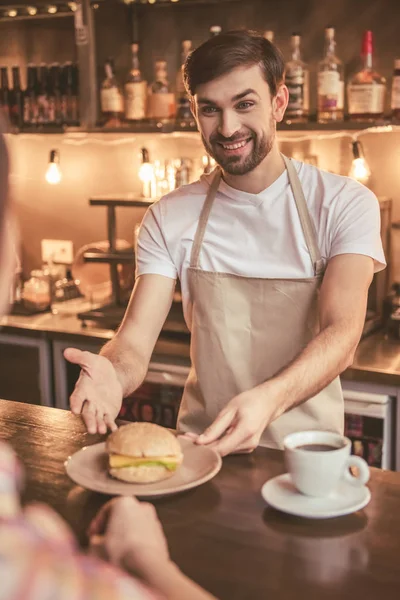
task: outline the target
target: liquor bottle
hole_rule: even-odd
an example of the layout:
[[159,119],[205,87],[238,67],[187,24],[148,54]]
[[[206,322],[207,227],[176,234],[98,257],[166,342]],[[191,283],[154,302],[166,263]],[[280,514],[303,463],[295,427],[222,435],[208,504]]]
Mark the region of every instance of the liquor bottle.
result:
[[37,122],[39,124],[44,124],[48,123],[49,119],[48,94],[48,68],[46,64],[42,63],[39,68],[39,76],[37,82],[36,93],[37,109],[38,107]]
[[139,50],[139,46],[136,42],[131,45],[132,59],[132,67],[129,73],[124,87],[125,103],[125,118],[129,121],[139,121],[144,119],[146,115],[147,83],[142,77],[138,54]]
[[184,65],[188,56],[192,49],[192,40],[184,40],[182,43],[182,50],[181,54],[180,67],[178,70],[176,78],[177,115],[176,116],[176,120],[185,124],[193,121],[193,117],[190,108],[190,102],[184,85],[183,72]]
[[357,121],[373,121],[383,116],[386,90],[386,79],[373,69],[373,36],[372,31],[365,31],[362,43],[361,55],[363,62],[363,66],[349,81],[347,86],[348,102],[348,111],[351,119]]
[[272,43],[274,43],[274,31],[270,30],[265,30],[263,36],[266,39]]
[[343,65],[335,53],[335,49],[336,43],[334,38],[335,34],[334,28],[330,27],[325,29],[325,47],[324,58],[319,64],[318,69],[317,92],[317,118],[319,123],[325,123],[343,120],[344,116],[343,110],[344,106],[344,88]]
[[8,120],[10,116],[10,94],[8,78],[8,67],[1,67],[1,76],[0,99],[0,111],[5,115]]
[[18,66],[14,66],[12,69],[12,74],[13,88],[10,94],[10,119],[12,124],[17,127],[21,127],[23,123],[23,94],[20,85],[20,71]]
[[123,117],[124,111],[124,102],[122,93],[120,87],[114,74],[114,67],[112,59],[107,59],[104,66],[105,72],[105,77],[101,85],[100,96],[100,100],[101,112],[106,125],[109,126],[119,126]]
[[27,70],[27,86],[24,95],[23,117],[23,121],[25,125],[32,125],[37,123],[38,108],[37,101],[36,93],[37,87],[37,66],[28,63]]
[[394,69],[392,81],[391,100],[391,113],[392,119],[396,121],[400,121],[400,59],[396,59],[394,65]]
[[165,60],[157,60],[155,63],[155,78],[149,89],[148,102],[148,117],[155,120],[167,120],[173,118],[175,114],[175,97],[173,93],[171,93],[167,74],[167,66]]
[[302,61],[300,49],[301,39],[301,35],[297,33],[293,33],[291,37],[292,58],[286,65],[285,83],[289,92],[289,100],[285,115],[285,120],[291,122],[307,122],[309,113],[309,70],[307,65]]
[[217,25],[214,25],[210,27],[209,32],[211,38],[216,36],[220,34],[222,31],[222,30],[221,26]]
[[48,80],[48,94],[49,116],[49,122],[57,125],[61,125],[64,122],[62,118],[62,102],[61,79],[61,68],[59,63],[50,64]]

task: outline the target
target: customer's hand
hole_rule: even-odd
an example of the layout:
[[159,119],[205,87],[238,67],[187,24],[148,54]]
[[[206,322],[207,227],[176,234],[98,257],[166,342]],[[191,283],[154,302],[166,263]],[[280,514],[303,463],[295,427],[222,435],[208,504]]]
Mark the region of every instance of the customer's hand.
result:
[[152,504],[140,502],[134,497],[118,497],[105,504],[93,520],[88,531],[91,552],[115,564],[129,569],[140,575],[143,579],[148,580],[156,565],[169,562],[169,554],[166,539],[154,508]]
[[112,432],[117,429],[115,422],[121,408],[123,396],[123,389],[112,364],[106,357],[68,347],[64,352],[64,357],[71,363],[78,364],[81,368],[81,373],[70,399],[72,413],[81,415],[89,433],[96,433],[105,434],[109,428]]
[[258,446],[262,433],[269,423],[280,415],[280,403],[275,400],[273,390],[263,384],[262,390],[259,386],[236,396],[224,407],[210,426],[199,436],[191,436],[194,442],[201,445],[208,445],[217,451],[222,456],[232,453],[250,453]]

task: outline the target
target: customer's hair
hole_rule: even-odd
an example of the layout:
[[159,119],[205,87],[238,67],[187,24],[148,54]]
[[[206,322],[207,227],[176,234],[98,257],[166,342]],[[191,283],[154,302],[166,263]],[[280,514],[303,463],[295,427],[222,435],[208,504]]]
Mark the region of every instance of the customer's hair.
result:
[[8,202],[8,191],[9,183],[8,185],[9,162],[8,153],[5,140],[3,133],[5,128],[0,115],[0,236],[3,229],[6,210],[6,206]]
[[239,30],[223,33],[211,38],[196,49],[188,56],[183,71],[186,90],[190,97],[194,96],[199,85],[209,82],[239,67],[259,65],[269,88],[272,98],[276,95],[279,85],[283,82],[285,66],[283,56],[277,47],[257,32],[246,30]]

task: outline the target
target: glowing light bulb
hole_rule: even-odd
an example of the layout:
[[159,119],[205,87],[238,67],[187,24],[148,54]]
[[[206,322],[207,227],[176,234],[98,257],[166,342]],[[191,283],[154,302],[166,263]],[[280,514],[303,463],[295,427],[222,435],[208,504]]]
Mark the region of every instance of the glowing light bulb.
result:
[[18,13],[17,10],[13,9],[12,9],[8,11],[7,15],[10,17],[16,17]]
[[364,158],[359,157],[353,160],[349,176],[357,180],[362,183],[367,183],[371,175],[371,172]]
[[156,182],[154,165],[149,162],[149,154],[146,148],[141,148],[142,159],[142,163],[139,169],[138,175],[143,185],[142,190],[143,197],[147,198],[151,198],[155,197],[156,191]]
[[58,10],[57,6],[52,5],[48,7],[48,10],[47,8],[49,14],[56,14]]
[[363,155],[362,147],[360,141],[356,141],[352,143],[353,160],[350,171],[348,176],[350,177],[360,182],[360,183],[367,184],[371,176],[371,172],[369,167]]
[[62,178],[62,174],[59,165],[59,152],[56,150],[51,150],[49,164],[45,176],[47,183],[54,185],[59,184]]
[[68,2],[68,6],[72,12],[76,12],[77,8],[77,3],[75,2]]
[[35,16],[37,13],[37,8],[32,6],[28,6],[27,9],[28,14],[31,16]]

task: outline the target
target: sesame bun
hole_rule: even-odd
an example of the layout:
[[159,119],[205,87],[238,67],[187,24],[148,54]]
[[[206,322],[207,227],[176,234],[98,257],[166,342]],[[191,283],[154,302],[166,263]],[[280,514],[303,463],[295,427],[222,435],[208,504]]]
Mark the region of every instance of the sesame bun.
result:
[[148,483],[162,480],[173,475],[175,470],[163,465],[160,461],[174,462],[177,467],[182,463],[183,457],[180,444],[174,434],[165,428],[152,423],[141,422],[139,423],[131,423],[122,426],[117,430],[109,435],[106,442],[106,449],[109,455],[118,455],[135,459],[155,459],[155,464],[131,465],[114,467],[110,465],[109,472],[113,477],[124,481],[138,483]]

